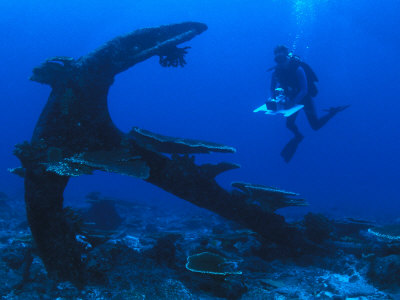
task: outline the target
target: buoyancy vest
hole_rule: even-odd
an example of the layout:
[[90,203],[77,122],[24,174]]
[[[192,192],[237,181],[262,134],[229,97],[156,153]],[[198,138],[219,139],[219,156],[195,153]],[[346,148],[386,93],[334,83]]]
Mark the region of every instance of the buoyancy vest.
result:
[[307,95],[314,97],[318,94],[318,90],[316,86],[315,82],[318,82],[318,78],[315,73],[310,66],[306,63],[300,60],[299,56],[291,56],[288,64],[286,67],[282,68],[275,67],[275,76],[281,87],[285,90],[286,94],[289,98],[294,98],[301,89],[299,80],[298,80],[296,72],[298,67],[302,67],[305,73],[307,80],[308,87],[308,91]]

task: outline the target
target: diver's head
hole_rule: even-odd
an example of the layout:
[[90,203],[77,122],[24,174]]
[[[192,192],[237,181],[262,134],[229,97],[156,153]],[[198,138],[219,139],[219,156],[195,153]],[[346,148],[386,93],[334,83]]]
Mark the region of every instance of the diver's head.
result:
[[282,45],[279,45],[274,48],[274,61],[279,65],[281,65],[287,62],[288,60],[289,50],[286,46]]

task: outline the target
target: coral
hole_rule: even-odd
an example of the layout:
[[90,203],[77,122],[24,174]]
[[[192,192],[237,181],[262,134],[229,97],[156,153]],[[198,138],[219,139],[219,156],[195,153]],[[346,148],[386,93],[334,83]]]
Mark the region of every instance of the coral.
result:
[[384,238],[384,239],[396,241],[400,241],[400,224],[393,224],[389,225],[385,225],[387,226],[369,228],[368,231],[371,234],[380,238]]
[[196,140],[173,137],[166,136],[148,131],[137,127],[133,127],[129,134],[132,137],[138,142],[141,146],[154,151],[165,153],[190,154],[197,153],[206,153],[215,152],[228,153],[232,153],[236,152],[236,149],[232,147],[214,143]]
[[309,204],[303,200],[305,199],[293,198],[299,195],[296,193],[286,191],[276,188],[263,185],[240,182],[233,182],[231,185],[236,188],[240,189],[246,196],[249,203],[259,205],[264,210],[268,212],[273,212],[278,209],[291,206],[306,206]]
[[62,176],[68,176],[72,177],[84,175],[90,175],[93,173],[94,169],[89,167],[82,164],[81,165],[77,164],[75,165],[66,161],[61,161],[63,162],[48,163],[44,163],[42,164],[46,167],[46,171]]
[[107,172],[112,172],[144,179],[148,178],[149,174],[149,169],[144,161],[140,160],[140,157],[136,157],[120,151],[98,151],[96,152],[91,152],[81,153],[69,158],[66,158],[61,161],[44,163],[48,172],[52,172],[62,176],[76,176],[92,174],[93,170],[99,170]]
[[184,65],[188,63],[185,61],[184,57],[188,52],[185,50],[192,48],[190,47],[179,48],[175,46],[171,46],[173,47],[167,47],[160,49],[159,60],[160,65],[164,67],[177,67],[179,66],[184,67]]
[[215,275],[220,275],[222,276],[236,274],[236,275],[243,273],[236,270],[237,266],[237,262],[229,261],[225,258],[220,255],[214,253],[206,252],[201,253],[189,256],[187,259],[186,269],[192,272]]

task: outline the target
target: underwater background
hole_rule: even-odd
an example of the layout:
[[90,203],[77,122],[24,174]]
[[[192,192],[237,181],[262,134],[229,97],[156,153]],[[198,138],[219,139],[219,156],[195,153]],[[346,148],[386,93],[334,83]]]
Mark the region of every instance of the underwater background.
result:
[[[165,135],[190,138],[221,143],[237,148],[237,153],[198,156],[198,162],[230,161],[241,164],[242,168],[222,174],[217,179],[226,189],[232,181],[244,181],[275,186],[300,193],[311,205],[305,209],[295,208],[295,214],[304,214],[307,209],[333,216],[347,216],[387,222],[399,219],[400,204],[398,189],[400,162],[400,95],[398,50],[400,43],[398,34],[400,3],[394,0],[376,1],[275,0],[267,1],[166,0],[70,1],[4,1],[0,2],[1,69],[0,168],[0,190],[15,199],[23,199],[23,180],[7,172],[7,168],[19,166],[19,162],[12,152],[15,144],[30,139],[33,129],[50,93],[50,87],[29,81],[32,69],[51,56],[70,56],[76,58],[86,54],[114,37],[139,28],[189,21],[205,22],[209,28],[205,33],[186,44],[192,48],[186,58],[188,63],[184,68],[162,68],[154,57],[117,76],[109,94],[109,109],[114,122],[123,132],[137,126]],[[318,111],[332,106],[351,104],[350,108],[338,115],[317,133],[311,130],[302,112],[296,122],[305,137],[292,161],[285,164],[279,153],[291,136],[282,118],[252,113],[254,109],[264,103],[269,94],[270,73],[266,70],[273,65],[273,48],[278,44],[285,44],[312,66],[320,80],[318,84],[319,93],[315,100]],[[88,192],[97,191],[107,195],[165,205],[191,205],[139,179],[98,172],[94,175],[71,180],[65,192],[66,204],[79,204]]]

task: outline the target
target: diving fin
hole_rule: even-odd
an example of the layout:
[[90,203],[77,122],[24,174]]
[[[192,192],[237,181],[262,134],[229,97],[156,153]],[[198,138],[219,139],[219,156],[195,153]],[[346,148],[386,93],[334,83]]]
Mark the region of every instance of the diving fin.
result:
[[329,112],[327,113],[332,114],[334,115],[339,112],[343,111],[352,105],[343,105],[341,106],[332,107],[328,109],[324,109],[324,111]]

